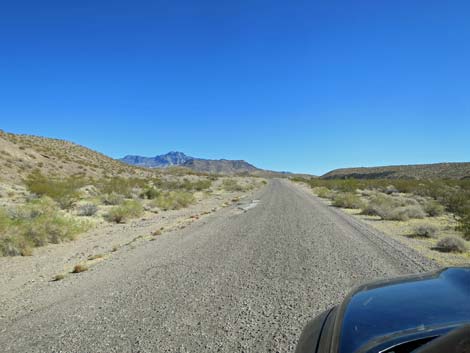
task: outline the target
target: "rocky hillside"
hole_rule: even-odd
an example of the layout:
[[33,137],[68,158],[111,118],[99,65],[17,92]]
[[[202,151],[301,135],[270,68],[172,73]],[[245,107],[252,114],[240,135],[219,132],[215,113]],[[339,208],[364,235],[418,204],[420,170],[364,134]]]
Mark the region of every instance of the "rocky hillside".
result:
[[100,177],[106,175],[137,176],[145,176],[154,175],[153,171],[128,165],[85,147],[63,140],[27,135],[7,133],[0,130],[0,162],[2,167],[0,179],[12,182],[19,182],[32,171],[38,169],[45,175],[58,176],[68,176],[77,174],[95,177]]
[[338,169],[331,171],[322,176],[323,179],[343,179],[347,178],[366,179],[407,179],[441,179],[445,178],[452,179],[463,179],[470,178],[470,163],[438,163],[434,164],[406,165],[374,167],[348,168]]

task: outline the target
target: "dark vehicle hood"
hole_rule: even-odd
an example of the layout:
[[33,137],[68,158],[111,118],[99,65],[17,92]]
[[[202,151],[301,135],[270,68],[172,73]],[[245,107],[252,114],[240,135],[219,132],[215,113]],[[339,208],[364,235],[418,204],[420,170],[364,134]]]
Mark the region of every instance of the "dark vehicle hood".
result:
[[359,287],[353,292],[340,308],[344,313],[343,320],[337,323],[336,330],[341,335],[339,353],[362,352],[367,352],[368,348],[380,346],[380,342],[386,340],[390,342],[395,337],[413,336],[427,334],[441,334],[463,323],[468,323],[470,316],[470,267],[468,268],[450,268],[423,275],[401,278],[391,281],[377,282]]

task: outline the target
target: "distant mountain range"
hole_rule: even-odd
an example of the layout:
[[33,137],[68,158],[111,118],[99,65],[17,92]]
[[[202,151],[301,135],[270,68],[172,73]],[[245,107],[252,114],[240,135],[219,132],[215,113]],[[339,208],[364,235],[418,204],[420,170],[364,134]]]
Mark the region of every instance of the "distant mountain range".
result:
[[440,179],[444,178],[451,179],[470,179],[470,163],[466,162],[460,163],[442,163],[428,164],[406,165],[371,167],[347,168],[337,169],[329,172],[322,176],[323,179],[343,179],[347,178],[366,179]]
[[195,158],[188,156],[181,152],[173,151],[163,155],[158,155],[154,157],[146,157],[135,155],[128,155],[118,160],[127,164],[144,167],[151,168],[163,168],[173,166],[180,166],[189,161],[195,159]]
[[134,155],[129,155],[119,159],[120,161],[131,165],[150,168],[165,168],[173,166],[178,166],[187,168],[199,172],[208,173],[233,174],[263,172],[264,171],[242,160],[228,160],[224,159],[216,160],[197,158],[189,156],[181,152],[172,151],[166,154],[153,157],[146,157]]

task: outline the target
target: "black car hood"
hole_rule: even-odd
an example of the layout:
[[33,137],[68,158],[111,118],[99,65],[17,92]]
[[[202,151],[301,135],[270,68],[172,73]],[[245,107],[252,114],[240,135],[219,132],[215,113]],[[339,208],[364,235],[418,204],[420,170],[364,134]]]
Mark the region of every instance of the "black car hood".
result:
[[380,347],[380,342],[385,341],[389,343],[396,337],[402,340],[404,336],[414,337],[425,334],[441,334],[457,326],[470,322],[470,268],[448,268],[437,272],[411,277],[401,278],[391,281],[376,282],[357,288],[343,304],[340,309],[344,314],[341,321],[336,324],[336,332],[340,335],[339,346],[334,350],[340,353],[367,352],[372,347]]

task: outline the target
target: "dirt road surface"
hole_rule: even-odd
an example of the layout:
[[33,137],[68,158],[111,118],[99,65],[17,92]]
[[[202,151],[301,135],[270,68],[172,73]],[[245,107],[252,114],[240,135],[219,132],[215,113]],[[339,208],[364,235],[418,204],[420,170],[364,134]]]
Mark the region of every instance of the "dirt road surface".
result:
[[[86,272],[68,277],[62,281],[49,283],[30,298],[21,298],[23,307],[14,314],[0,319],[0,347],[6,352],[292,352],[303,326],[316,314],[341,301],[351,287],[368,280],[431,270],[435,265],[408,248],[382,235],[340,211],[325,204],[295,184],[282,180],[272,180],[255,195],[255,200],[225,208],[186,228],[160,236],[138,247],[124,250]],[[29,309],[24,311],[25,301]]]

